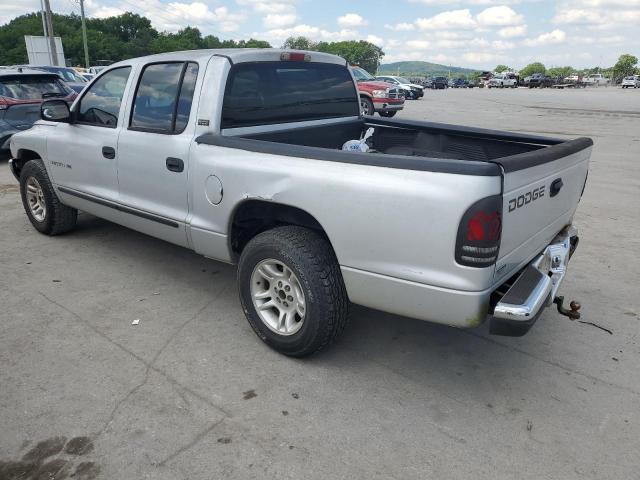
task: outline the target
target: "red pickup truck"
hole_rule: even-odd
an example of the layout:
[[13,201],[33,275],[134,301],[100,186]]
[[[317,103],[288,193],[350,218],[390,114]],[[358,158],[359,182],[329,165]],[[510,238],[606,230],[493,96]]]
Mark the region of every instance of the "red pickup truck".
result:
[[350,69],[357,84],[360,97],[360,103],[363,114],[368,115],[373,115],[376,111],[383,117],[393,117],[399,111],[403,109],[405,100],[403,91],[386,82],[379,81],[365,70],[357,66],[351,66]]

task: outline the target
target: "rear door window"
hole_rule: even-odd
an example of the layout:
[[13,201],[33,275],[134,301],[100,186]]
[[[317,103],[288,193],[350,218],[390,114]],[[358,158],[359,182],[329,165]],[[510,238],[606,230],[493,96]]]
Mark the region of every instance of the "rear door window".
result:
[[116,128],[119,112],[131,67],[121,67],[107,72],[98,79],[91,85],[83,96],[78,107],[77,120],[80,123],[104,127]]
[[59,96],[63,97],[71,94],[71,91],[61,83],[57,76],[41,75],[42,76],[32,75],[18,75],[14,76],[0,76],[0,96],[18,100],[41,100],[45,96]]
[[352,76],[345,65],[305,62],[259,62],[237,64],[231,69],[225,91],[222,116],[222,128],[228,128],[311,120],[355,116],[359,116],[359,102]]
[[173,62],[146,65],[141,75],[134,100],[129,129],[159,133],[171,134],[183,132],[188,122],[198,70],[198,64],[191,62]]

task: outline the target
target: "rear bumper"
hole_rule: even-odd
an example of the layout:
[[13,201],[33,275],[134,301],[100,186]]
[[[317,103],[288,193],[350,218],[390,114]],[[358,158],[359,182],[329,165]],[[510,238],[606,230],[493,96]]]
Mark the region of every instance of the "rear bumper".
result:
[[498,335],[515,336],[521,336],[528,332],[545,308],[553,303],[560,285],[566,274],[568,263],[578,244],[577,230],[573,227],[569,226],[559,233],[553,241],[528,265],[521,272],[510,285],[508,290],[495,306],[490,322],[490,333]]

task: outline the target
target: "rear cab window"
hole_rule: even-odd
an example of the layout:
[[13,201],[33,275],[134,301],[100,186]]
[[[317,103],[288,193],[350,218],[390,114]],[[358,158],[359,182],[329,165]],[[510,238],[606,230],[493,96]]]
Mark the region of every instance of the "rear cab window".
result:
[[222,129],[301,121],[359,116],[359,105],[358,96],[351,74],[345,65],[322,63],[290,61],[292,62],[268,62],[242,63],[234,65],[229,74],[225,91],[222,112]]

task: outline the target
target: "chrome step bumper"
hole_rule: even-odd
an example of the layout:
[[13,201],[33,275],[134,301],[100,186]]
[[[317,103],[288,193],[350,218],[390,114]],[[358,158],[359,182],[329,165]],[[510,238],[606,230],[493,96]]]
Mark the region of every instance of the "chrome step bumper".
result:
[[544,309],[552,304],[561,283],[564,278],[569,261],[578,244],[578,238],[577,231],[573,226],[569,226],[559,233],[553,241],[525,268],[506,293],[495,306],[490,322],[490,333],[498,335],[517,336],[522,336],[530,329]]

